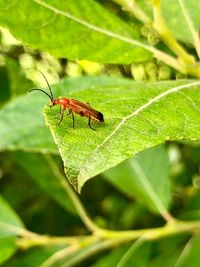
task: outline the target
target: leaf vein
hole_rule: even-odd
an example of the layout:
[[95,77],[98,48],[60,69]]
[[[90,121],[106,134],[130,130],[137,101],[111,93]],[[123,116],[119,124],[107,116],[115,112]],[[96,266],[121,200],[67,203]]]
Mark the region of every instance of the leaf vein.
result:
[[101,147],[105,145],[106,141],[107,143],[109,139],[115,135],[126,122],[128,120],[135,116],[137,116],[140,112],[144,110],[150,106],[154,103],[159,101],[161,99],[170,94],[178,92],[180,90],[193,87],[200,85],[200,82],[199,81],[195,82],[178,86],[170,89],[162,93],[151,99],[145,104],[140,107],[136,110],[127,116],[123,118],[121,122],[117,125],[113,132],[105,138],[103,142],[97,146],[97,148],[93,151],[92,155],[96,153]]

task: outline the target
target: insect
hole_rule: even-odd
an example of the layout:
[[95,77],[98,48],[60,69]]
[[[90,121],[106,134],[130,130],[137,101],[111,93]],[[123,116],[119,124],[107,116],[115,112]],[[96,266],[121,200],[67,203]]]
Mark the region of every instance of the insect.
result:
[[50,94],[49,94],[45,91],[41,89],[32,89],[28,91],[30,92],[36,90],[42,92],[50,98],[51,104],[50,102],[50,107],[57,105],[61,106],[60,107],[60,114],[59,112],[60,120],[58,124],[58,125],[62,122],[64,115],[65,111],[68,110],[68,117],[71,113],[72,119],[72,126],[74,129],[75,123],[74,112],[80,115],[80,116],[87,117],[88,119],[88,125],[92,130],[96,130],[91,126],[91,120],[94,120],[100,122],[104,122],[104,118],[102,113],[92,108],[89,103],[83,103],[80,101],[71,98],[67,98],[63,97],[62,98],[54,99],[53,93],[48,81],[42,72],[41,73],[45,80],[48,86]]

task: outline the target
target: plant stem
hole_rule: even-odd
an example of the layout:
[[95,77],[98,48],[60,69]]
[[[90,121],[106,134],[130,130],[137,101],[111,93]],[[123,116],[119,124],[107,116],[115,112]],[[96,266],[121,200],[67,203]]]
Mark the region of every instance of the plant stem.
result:
[[154,240],[181,233],[189,232],[193,233],[197,231],[200,231],[200,221],[192,221],[186,222],[176,220],[173,223],[167,224],[163,227],[154,228],[150,229],[135,230],[123,231],[101,230],[102,231],[95,233],[100,235],[99,236],[106,238],[107,239],[111,239],[115,238],[124,239],[127,241],[130,240],[134,240],[140,238],[142,235],[144,239],[149,240]]
[[79,244],[79,247],[82,247],[102,241],[106,241],[114,246],[120,245],[119,244],[140,239],[144,240],[156,240],[177,234],[185,233],[189,233],[194,234],[192,233],[200,232],[200,221],[188,221],[186,222],[177,220],[173,223],[167,224],[162,227],[144,229],[134,230],[116,231],[104,229],[99,229],[94,232],[91,236],[83,236],[61,237],[40,235],[33,233],[27,237],[25,233],[21,233],[21,237],[17,239],[17,244],[22,248],[29,248],[35,246],[40,246],[64,244],[73,246]]
[[76,193],[69,183],[67,179],[64,179],[64,177],[60,172],[52,157],[48,154],[44,154],[44,156],[46,159],[52,171],[70,198],[74,206],[83,222],[88,229],[89,230],[92,232],[98,231],[99,229],[99,228],[92,220],[87,213],[87,212],[79,199]]
[[35,234],[35,236],[33,232],[33,235],[28,237],[26,235],[22,235],[18,238],[17,239],[17,244],[20,248],[24,249],[28,249],[32,247],[39,246],[59,245],[73,246],[76,245],[80,246],[83,243],[89,243],[93,242],[97,240],[97,237],[90,235],[92,236],[79,236],[61,237],[53,236],[41,235]]

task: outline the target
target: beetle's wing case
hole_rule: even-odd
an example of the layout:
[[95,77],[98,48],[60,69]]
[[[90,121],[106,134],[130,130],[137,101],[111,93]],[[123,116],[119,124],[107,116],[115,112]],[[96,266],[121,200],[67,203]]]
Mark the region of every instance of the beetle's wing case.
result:
[[69,105],[72,110],[73,110],[77,113],[83,116],[91,117],[93,119],[97,120],[101,122],[104,122],[103,114],[100,112],[92,108],[89,104],[85,103],[82,102],[74,99],[70,99]]

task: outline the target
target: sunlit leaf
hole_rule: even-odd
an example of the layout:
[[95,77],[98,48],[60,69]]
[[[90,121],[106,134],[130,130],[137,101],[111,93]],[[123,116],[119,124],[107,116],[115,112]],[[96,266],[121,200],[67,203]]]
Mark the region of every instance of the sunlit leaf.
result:
[[96,88],[96,90],[90,89],[73,94],[70,96],[81,101],[91,103],[94,108],[102,112],[105,117],[105,123],[92,122],[93,127],[98,131],[92,131],[87,125],[87,119],[76,116],[75,129],[72,129],[72,122],[71,118],[66,116],[62,124],[58,126],[59,119],[56,116],[60,110],[56,108],[53,109],[45,108],[45,114],[47,123],[50,127],[53,136],[63,160],[67,176],[73,184],[79,191],[85,182],[92,177],[110,168],[131,157],[138,152],[168,140],[197,140],[200,138],[199,113],[199,90],[196,83],[191,87],[180,82],[175,82],[150,83],[137,83],[133,82],[123,86],[115,86]]
[[[92,131],[87,125],[87,118],[81,117],[75,114],[75,129],[72,129],[72,120],[70,116],[65,116],[63,122],[58,126],[59,119],[58,117],[59,111],[59,107],[50,108],[46,105],[45,110],[46,121],[50,128],[55,142],[62,157],[68,178],[79,191],[85,182],[92,177],[118,164],[124,160],[130,158],[138,152],[168,140],[200,140],[199,92],[198,81],[191,84],[185,81],[152,82],[147,83],[143,82],[134,82],[121,79],[89,77],[87,80],[86,78],[64,80],[53,87],[55,97],[64,96],[74,98],[83,102],[89,102],[92,107],[102,112],[105,118],[105,123],[92,122],[92,126],[98,131]],[[11,102],[0,111],[0,136],[0,149],[23,149],[42,152],[47,151],[57,153],[57,150],[50,135],[42,117],[42,112],[43,104],[50,101],[43,95],[37,92],[18,98]]]
[[[0,24],[9,28],[12,33],[18,38],[35,48],[47,51],[58,57],[65,57],[69,59],[85,59],[107,63],[130,63],[134,61],[143,61],[151,57],[150,53],[142,48],[134,45],[134,40],[141,40],[135,27],[131,26],[127,24],[112,12],[110,12],[96,1],[92,0],[87,0],[75,1],[71,0],[65,1],[57,0],[45,1],[40,0],[28,1],[27,0],[12,2],[14,1],[0,0]],[[27,17],[31,10],[32,15]]]
[[[200,24],[200,15],[199,17],[200,9],[200,2],[195,0],[185,1],[187,0],[163,0],[162,2],[161,0],[162,6],[162,13],[166,23],[171,31],[177,39],[181,40],[181,41],[193,43],[193,36],[187,20],[188,17],[190,21],[190,22],[193,26],[196,32],[199,32]],[[184,6],[185,14],[182,8],[182,4]]]
[[[29,88],[27,88],[27,94],[12,100],[6,106],[0,110],[0,150],[6,150],[10,149],[15,150],[19,149],[28,151],[41,152],[46,152],[59,153],[49,131],[45,124],[45,121],[42,115],[44,104],[49,102],[49,99],[44,95],[36,92],[28,93]],[[62,96],[67,96],[73,92],[83,91],[88,88],[97,88],[101,86],[105,88],[114,85],[118,86],[132,83],[128,80],[104,77],[89,77],[71,78],[61,81],[57,85],[53,86],[53,89],[55,97]]]

